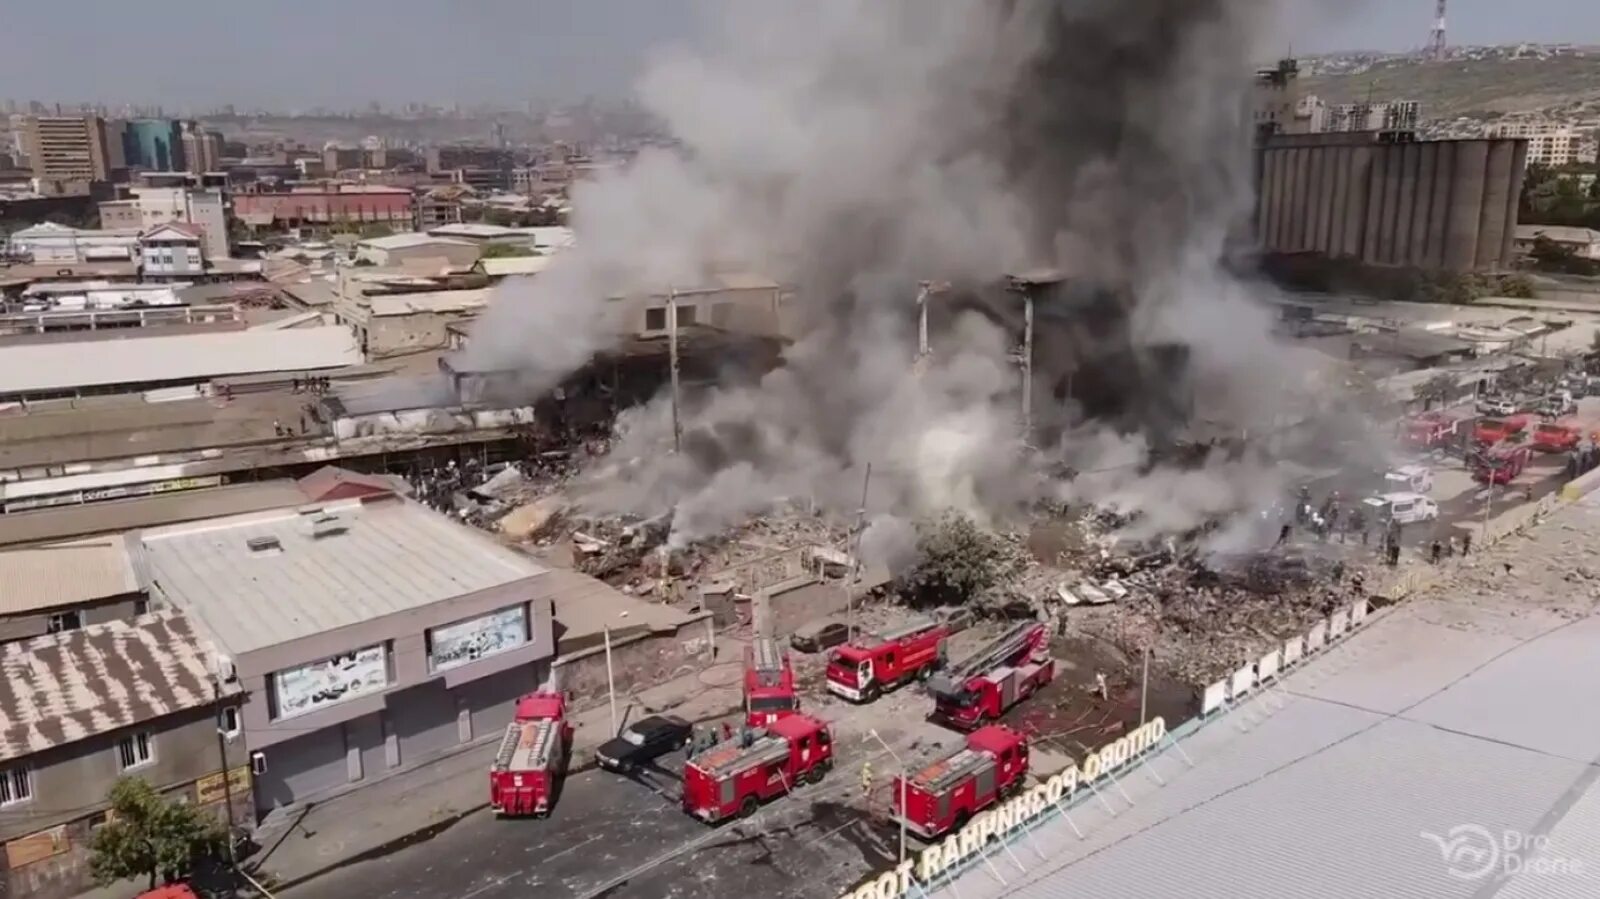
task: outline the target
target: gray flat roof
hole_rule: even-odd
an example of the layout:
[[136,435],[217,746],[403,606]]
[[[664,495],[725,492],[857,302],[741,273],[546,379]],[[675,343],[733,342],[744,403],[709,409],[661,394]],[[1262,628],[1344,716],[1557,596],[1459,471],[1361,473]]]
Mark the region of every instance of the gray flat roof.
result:
[[[1594,676],[1600,633],[1592,582],[1575,573],[1594,553],[1577,549],[1600,534],[1600,503],[1592,498],[1557,513],[1530,537],[1515,537],[1456,566],[1437,587],[1380,617],[1286,679],[1280,688],[1209,724],[1184,743],[1194,768],[1169,751],[1151,763],[1167,785],[1134,768],[1121,774],[1121,788],[1104,787],[1116,817],[1094,800],[1072,811],[1081,839],[1060,819],[1034,832],[1041,861],[1025,839],[1013,848],[1030,866],[1022,873],[1000,852],[993,856],[1010,883],[1002,888],[981,864],[956,885],[962,899],[986,897],[1144,896],[1227,897],[1540,897],[1600,895],[1600,682]],[[1456,838],[1480,855],[1457,854],[1454,874],[1435,839]],[[1498,865],[1474,877],[1490,851],[1483,839],[1495,839]],[[1580,862],[1584,871],[1555,870],[1560,860]],[[1507,848],[1519,840],[1542,848]]]
[[146,497],[0,514],[0,546],[24,545],[99,534],[107,534],[192,520],[278,508],[291,508],[305,503],[306,497],[292,480],[276,480],[170,493]]
[[100,342],[76,351],[70,344],[0,346],[0,394],[60,391],[83,387],[206,379],[218,376],[266,372],[312,371],[360,364],[363,360],[352,333],[342,326],[281,330],[254,330],[150,337]]
[[[495,587],[509,585],[545,573],[544,568],[478,532],[412,502],[398,498],[375,501],[329,503],[323,510],[337,517],[344,530],[331,536],[312,536],[312,515],[290,509],[200,521],[145,531],[140,538],[154,590],[203,623],[229,652],[241,654]],[[279,549],[252,549],[251,543],[275,539]]]

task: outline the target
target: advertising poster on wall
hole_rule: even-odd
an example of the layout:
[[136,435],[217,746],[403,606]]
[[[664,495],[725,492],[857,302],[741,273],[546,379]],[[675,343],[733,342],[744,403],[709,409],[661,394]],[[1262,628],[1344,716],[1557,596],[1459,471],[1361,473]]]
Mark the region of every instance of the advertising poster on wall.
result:
[[354,697],[381,690],[388,685],[387,661],[384,646],[380,644],[279,672],[274,675],[277,700],[278,718],[284,718],[307,713]]
[[521,646],[528,642],[528,628],[525,604],[496,611],[480,617],[437,627],[428,631],[429,659],[431,671],[440,672]]

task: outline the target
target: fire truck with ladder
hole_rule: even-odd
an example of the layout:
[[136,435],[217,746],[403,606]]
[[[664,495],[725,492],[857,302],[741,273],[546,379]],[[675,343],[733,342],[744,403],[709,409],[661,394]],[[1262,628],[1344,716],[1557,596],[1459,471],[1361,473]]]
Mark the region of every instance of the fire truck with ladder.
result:
[[942,661],[945,641],[950,633],[948,626],[930,619],[923,619],[891,631],[864,636],[835,650],[830,658],[826,673],[828,690],[854,702],[873,702],[884,692],[915,678],[926,678]]
[[685,812],[712,825],[729,819],[752,815],[761,803],[788,792],[800,784],[820,782],[833,764],[833,738],[828,723],[798,712],[782,718],[746,742],[738,736],[715,746],[692,758],[684,769],[682,803]]
[[747,724],[752,727],[764,727],[798,711],[799,703],[796,695],[794,674],[788,654],[780,649],[776,641],[770,638],[758,638],[746,651],[744,689]]
[[936,701],[934,717],[958,729],[969,730],[988,720],[997,719],[1002,713],[1052,680],[1055,672],[1055,663],[1048,650],[1048,634],[1044,624],[1035,620],[1018,623],[972,655],[936,675],[928,685]]
[[903,784],[901,777],[895,777],[893,799],[897,816],[904,817],[908,829],[929,841],[962,827],[971,817],[1022,787],[1029,767],[1029,745],[1024,735],[1002,725],[988,725],[968,734],[964,748],[927,766]]
[[557,779],[564,775],[574,729],[566,719],[564,695],[553,692],[538,692],[519,698],[514,719],[508,726],[490,770],[490,805],[499,816],[546,816],[551,811]]

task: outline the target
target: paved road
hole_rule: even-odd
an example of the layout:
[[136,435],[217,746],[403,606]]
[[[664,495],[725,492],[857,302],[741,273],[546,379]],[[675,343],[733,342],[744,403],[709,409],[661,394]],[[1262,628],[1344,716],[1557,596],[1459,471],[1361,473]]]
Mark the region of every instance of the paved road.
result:
[[750,822],[713,830],[682,813],[677,802],[679,757],[637,782],[599,770],[572,777],[551,819],[497,819],[487,813],[473,814],[427,842],[354,864],[282,893],[288,899],[522,899],[530,895],[554,897],[585,896],[608,886],[609,881],[699,840],[704,842],[687,852],[605,892],[607,899],[642,899],[747,896],[806,897],[832,896],[893,859],[898,850],[895,830],[863,823],[855,810],[837,803],[838,794],[856,787],[851,772],[842,767],[822,783],[772,804]]

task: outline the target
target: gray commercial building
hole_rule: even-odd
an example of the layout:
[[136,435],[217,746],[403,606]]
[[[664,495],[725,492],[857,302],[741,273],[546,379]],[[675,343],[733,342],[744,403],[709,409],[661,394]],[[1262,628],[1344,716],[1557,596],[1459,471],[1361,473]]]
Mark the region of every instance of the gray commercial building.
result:
[[390,492],[364,491],[359,497],[144,530],[140,540],[153,594],[192,615],[226,654],[247,696],[241,717],[253,767],[256,809],[262,815],[349,789],[501,734],[518,697],[546,682],[553,653],[552,602],[571,578],[561,578],[484,535]]
[[1266,138],[1256,149],[1257,207],[1255,217],[1257,243],[1266,253],[1312,253],[1369,264],[1465,272],[1507,269],[1512,261],[1517,212],[1529,151],[1525,140],[1499,139],[1382,142],[1378,133],[1282,135]]

